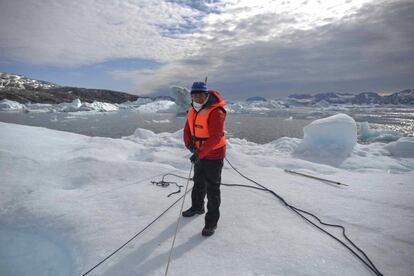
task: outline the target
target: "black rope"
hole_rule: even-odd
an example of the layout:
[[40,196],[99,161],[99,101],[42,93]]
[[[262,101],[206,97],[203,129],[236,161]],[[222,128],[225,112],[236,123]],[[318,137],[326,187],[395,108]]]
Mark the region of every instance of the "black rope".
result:
[[[244,175],[239,171],[231,164],[227,158],[225,158],[231,167],[240,175],[246,179],[257,185],[266,191],[271,193],[281,201],[288,207],[302,218],[317,228],[337,241],[345,247],[354,255],[360,260],[372,271],[377,275],[384,276],[376,267],[364,251],[357,246],[355,244],[346,234],[345,229],[342,225],[331,224],[323,222],[321,219],[312,213],[295,207],[295,206],[288,204],[282,197],[272,190],[266,187]],[[321,227],[317,225],[302,214],[302,213],[306,214],[314,218],[321,224],[327,226],[339,228],[342,230],[342,234],[349,243],[367,259],[365,260],[356,252],[352,248],[336,237]]]
[[[255,186],[239,184],[219,183],[222,185],[226,186],[243,187],[251,188],[261,190],[265,190],[267,189],[257,187]],[[158,182],[167,182],[165,181],[164,181],[164,177],[168,175],[174,176],[178,178],[185,179],[183,180],[188,180],[189,179],[187,177],[184,177],[176,174],[170,173],[166,173],[168,174],[164,174],[161,181]],[[189,180],[192,181],[193,181],[193,178],[190,178]],[[151,181],[151,183],[155,182],[156,181]]]
[[[129,243],[141,234],[155,222],[160,218],[177,203],[185,196],[183,195],[179,198],[173,203],[157,217],[155,219],[142,229],[136,234],[122,245],[106,257],[82,275],[83,276],[87,275],[88,274],[107,260],[119,251]],[[192,189],[192,188],[188,190],[187,193],[191,191]]]
[[[268,192],[275,196],[277,198],[285,205],[306,221],[337,241],[345,247],[368,267],[372,271],[379,276],[384,276],[376,267],[362,249],[355,245],[347,236],[345,232],[345,227],[338,225],[326,223],[324,222],[318,217],[312,213],[295,207],[295,206],[289,204],[279,195],[272,190],[251,179],[240,172],[231,164],[227,158],[225,158],[231,167],[239,174],[246,179],[259,186],[259,187],[241,184],[237,184],[221,183],[221,185],[233,187],[242,187],[255,189]],[[160,218],[177,203],[185,196],[182,195],[156,218],[122,245],[81,276],[87,275],[119,251],[129,243],[141,234]],[[310,216],[317,220],[321,224],[327,226],[340,228],[342,230],[342,234],[348,242],[358,250],[366,259],[366,261],[350,247],[342,241],[313,222],[301,213],[303,213]],[[151,181],[151,183],[164,187],[168,187],[172,183],[173,183],[180,187],[176,182],[168,182],[164,180],[165,176],[170,175],[187,180],[193,180],[193,178],[189,178],[171,173],[163,174],[162,180],[158,182]],[[175,192],[170,195],[181,192],[179,187],[179,191]],[[192,188],[187,191],[188,194],[192,189]]]
[[178,190],[167,195],[167,197],[169,197],[174,194],[180,193],[183,186],[184,185],[179,185],[177,182],[165,181],[164,180],[165,175],[163,175],[163,177],[161,181],[151,181],[151,183],[164,188],[168,187],[171,184],[173,184],[177,186]]

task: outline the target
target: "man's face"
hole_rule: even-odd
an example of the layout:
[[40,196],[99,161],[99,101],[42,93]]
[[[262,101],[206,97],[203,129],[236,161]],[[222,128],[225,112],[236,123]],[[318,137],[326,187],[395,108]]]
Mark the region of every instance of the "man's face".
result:
[[192,95],[192,100],[197,103],[200,104],[204,103],[205,99],[207,98],[207,94],[205,93],[200,93],[196,94],[192,94],[191,97]]

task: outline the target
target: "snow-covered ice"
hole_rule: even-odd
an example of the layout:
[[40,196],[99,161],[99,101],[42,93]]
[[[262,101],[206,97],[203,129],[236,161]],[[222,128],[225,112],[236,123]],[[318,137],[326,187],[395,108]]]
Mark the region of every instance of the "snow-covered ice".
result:
[[[190,169],[189,154],[182,145],[182,131],[156,134],[146,129],[137,129],[133,135],[119,139],[92,137],[35,127],[0,123],[0,171],[1,179],[0,202],[0,275],[33,275],[33,270],[39,275],[81,275],[121,245],[155,218],[180,196],[165,197],[177,187],[160,188],[150,183],[151,180],[160,180],[163,173],[174,172],[187,177]],[[228,141],[228,159],[242,172],[283,196],[288,203],[317,214],[326,222],[344,225],[350,238],[365,251],[381,272],[387,275],[412,275],[414,248],[414,190],[412,182],[414,178],[413,137],[403,138],[390,144],[378,143],[363,145],[356,143],[356,126],[354,120],[343,115],[315,121],[305,128],[305,139],[285,137],[263,145],[232,137]],[[204,223],[203,216],[182,220],[177,237],[169,275],[372,275],[368,269],[342,246],[299,218],[271,195],[256,190],[222,186],[221,218],[216,234],[209,238],[203,238],[200,233]],[[89,275],[163,275],[179,210],[178,204],[136,239],[95,270]],[[336,187],[319,181],[285,173],[284,168],[346,183],[349,187]],[[225,164],[222,182],[250,184]],[[330,149],[332,154],[341,153],[341,162],[334,164],[323,162]],[[185,185],[185,180],[170,177],[166,179]],[[299,147],[315,155],[302,155],[297,152]],[[340,231],[331,231],[335,235],[341,238]],[[184,207],[190,206],[188,196]]]
[[405,157],[414,158],[414,139],[411,137],[402,137],[396,141],[388,144],[384,147],[393,155],[399,157]]

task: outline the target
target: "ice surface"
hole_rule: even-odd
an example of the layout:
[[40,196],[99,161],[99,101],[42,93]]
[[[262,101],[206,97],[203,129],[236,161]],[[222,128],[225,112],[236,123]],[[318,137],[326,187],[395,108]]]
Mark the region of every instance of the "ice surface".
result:
[[405,157],[414,158],[414,137],[402,137],[397,140],[397,141],[389,143],[385,147],[393,156],[398,157]]
[[[45,237],[55,245],[56,252],[68,251],[68,255],[59,261],[59,253],[53,254],[53,261],[60,263],[61,273],[81,275],[143,228],[171,204],[179,196],[165,197],[176,189],[175,184],[163,189],[151,184],[149,180],[160,180],[163,173],[171,172],[188,177],[190,166],[188,159],[190,153],[183,147],[182,130],[172,133],[157,133],[138,128],[133,135],[119,139],[92,137],[42,128],[0,123],[0,226],[28,235],[34,243],[38,237]],[[305,131],[306,139],[284,138],[262,145],[239,139],[228,139],[228,159],[242,172],[283,196],[289,203],[317,214],[326,222],[345,225],[350,237],[362,248],[385,275],[412,275],[414,248],[414,189],[412,182],[414,175],[414,157],[403,157],[401,153],[412,152],[412,139],[401,139],[389,145],[378,143],[367,145],[356,144],[356,126],[354,121],[345,114],[313,122]],[[301,220],[273,197],[261,191],[222,186],[221,217],[216,234],[207,240],[200,235],[204,222],[203,216],[182,220],[178,233],[169,275],[318,275],[370,275],[369,271],[352,255],[336,242]],[[179,210],[177,205],[140,236],[94,271],[91,275],[163,275]],[[27,269],[36,264],[45,276],[51,264],[41,261],[38,248],[49,248],[43,240],[33,247],[11,247],[2,237],[0,247],[11,256],[25,255],[30,260],[24,263],[11,262],[6,264]],[[342,163],[329,165],[295,155],[298,147],[314,152],[319,149],[329,155],[342,154]],[[285,173],[282,169],[289,169],[346,183],[348,187],[337,187],[318,181]],[[222,179],[224,183],[248,183],[225,163]],[[167,176],[167,179],[185,185],[185,180]],[[185,203],[185,208],[189,207],[189,196]]]
[[62,246],[51,241],[46,237],[39,236],[32,233],[27,233],[10,229],[4,229],[0,228],[0,275],[15,276],[48,275],[65,276],[69,276],[73,275],[73,262],[67,251]]

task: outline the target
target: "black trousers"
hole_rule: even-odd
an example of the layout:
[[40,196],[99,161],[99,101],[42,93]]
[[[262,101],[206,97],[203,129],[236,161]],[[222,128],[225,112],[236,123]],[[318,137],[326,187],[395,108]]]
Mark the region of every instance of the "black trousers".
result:
[[207,193],[207,212],[205,216],[205,227],[212,227],[216,226],[220,216],[219,208],[221,201],[221,194],[220,189],[222,168],[223,166],[223,159],[215,160],[208,160],[202,159],[194,164],[194,184],[191,196],[192,200],[192,207],[199,210],[204,208],[204,199]]

